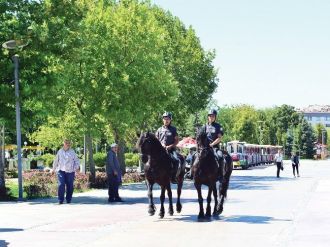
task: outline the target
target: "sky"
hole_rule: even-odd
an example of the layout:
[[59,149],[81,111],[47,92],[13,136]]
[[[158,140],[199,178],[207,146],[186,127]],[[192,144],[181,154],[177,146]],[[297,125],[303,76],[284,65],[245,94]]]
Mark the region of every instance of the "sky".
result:
[[314,104],[325,105],[330,105],[330,0],[324,0],[189,0],[153,0],[152,2],[169,11],[180,19],[187,27],[192,26],[200,40],[205,51],[215,49],[216,53],[214,65],[218,70],[219,85],[214,97],[220,105],[250,104],[258,108],[272,107],[276,105],[288,104],[299,108]]

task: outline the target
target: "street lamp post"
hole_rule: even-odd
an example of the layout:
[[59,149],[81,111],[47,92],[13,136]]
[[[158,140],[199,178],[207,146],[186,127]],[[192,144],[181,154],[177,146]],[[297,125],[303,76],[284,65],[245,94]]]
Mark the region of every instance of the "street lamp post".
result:
[[[15,91],[16,113],[16,123],[17,143],[17,147],[18,169],[18,181],[19,193],[18,200],[23,200],[23,194],[22,175],[21,142],[21,127],[20,118],[19,85],[19,55],[15,53],[12,57],[12,60],[14,64],[14,71]],[[15,40],[11,40],[2,44],[2,47],[9,50],[16,50],[24,47],[29,44],[28,43],[24,43],[21,41]]]
[[325,145],[325,136],[326,130],[324,129],[322,129],[322,141],[321,139],[322,145]]

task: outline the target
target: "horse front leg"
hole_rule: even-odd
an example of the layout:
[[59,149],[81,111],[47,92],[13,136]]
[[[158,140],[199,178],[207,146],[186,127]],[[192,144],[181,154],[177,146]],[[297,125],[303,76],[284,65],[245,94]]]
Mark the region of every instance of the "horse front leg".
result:
[[214,190],[213,185],[211,185],[208,187],[208,191],[207,202],[206,212],[205,216],[207,217],[211,217],[211,204],[210,206],[211,201],[211,197],[213,190]]
[[166,187],[165,186],[161,186],[161,193],[160,198],[161,206],[159,214],[160,218],[163,218],[165,214],[164,206],[165,196],[165,191]]
[[182,205],[180,200],[183,184],[183,179],[181,179],[178,181],[177,190],[177,196],[176,209],[177,213],[180,213],[182,209]]
[[153,187],[153,183],[149,183],[147,180],[146,184],[148,189],[148,202],[149,200],[148,212],[150,216],[154,215],[156,210],[153,200],[153,192],[152,194]]
[[195,182],[195,187],[197,191],[198,195],[199,208],[199,212],[198,219],[203,219],[205,217],[204,212],[203,203],[203,199],[201,189],[201,184],[199,184]]
[[167,186],[167,190],[169,201],[169,206],[168,213],[171,217],[174,213],[173,206],[172,197],[172,193],[171,186],[170,182]]

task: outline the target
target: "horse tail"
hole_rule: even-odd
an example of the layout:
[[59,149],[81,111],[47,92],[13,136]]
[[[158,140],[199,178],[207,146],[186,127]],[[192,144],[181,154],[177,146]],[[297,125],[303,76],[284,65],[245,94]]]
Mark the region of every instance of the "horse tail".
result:
[[231,157],[228,155],[226,155],[225,158],[226,162],[225,163],[225,167],[224,171],[223,180],[221,184],[220,194],[224,196],[226,199],[227,195],[227,192],[229,187],[229,183],[233,168],[233,163]]

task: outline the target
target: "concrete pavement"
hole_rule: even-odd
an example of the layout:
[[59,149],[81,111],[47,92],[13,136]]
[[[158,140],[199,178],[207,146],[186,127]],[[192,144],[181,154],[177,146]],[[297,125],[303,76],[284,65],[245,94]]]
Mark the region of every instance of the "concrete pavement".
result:
[[[121,203],[107,204],[107,190],[94,190],[86,193],[74,194],[73,204],[56,205],[57,199],[41,199],[24,202],[0,202],[0,246],[143,246],[198,246],[208,244],[219,246],[300,246],[329,246],[330,237],[327,231],[330,227],[330,161],[301,161],[301,178],[293,178],[291,166],[287,164],[279,179],[275,177],[276,171],[274,166],[243,171],[239,170],[234,171],[228,196],[223,213],[220,217],[201,222],[197,221],[198,208],[197,194],[191,182],[186,182],[182,195],[183,209],[181,213],[173,216],[165,215],[164,219],[159,219],[157,215],[150,217],[147,213],[147,194],[144,183],[126,186],[119,191],[125,202]],[[154,193],[157,209],[159,209],[159,188]]]

